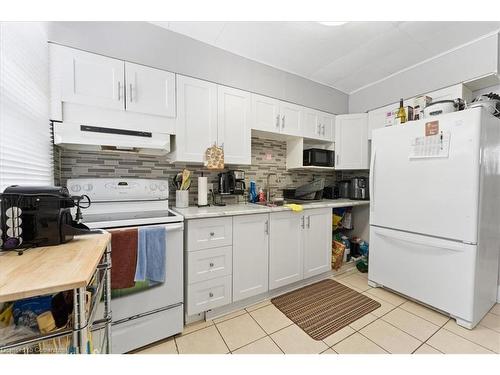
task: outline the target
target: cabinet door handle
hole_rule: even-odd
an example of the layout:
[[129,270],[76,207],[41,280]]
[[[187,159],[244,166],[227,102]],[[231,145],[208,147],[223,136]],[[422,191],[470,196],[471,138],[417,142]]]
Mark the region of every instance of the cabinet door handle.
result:
[[304,229],[305,229],[305,218],[303,215],[301,218],[301,228]]
[[285,115],[283,115],[282,118],[282,127],[284,130],[285,126]]
[[210,236],[214,237],[213,236],[216,234],[214,232],[210,232]]
[[307,227],[309,230],[311,222],[310,221],[310,216],[308,216],[307,219]]
[[266,220],[265,225],[265,234],[268,235],[269,233],[269,222],[270,221]]
[[336,161],[335,165],[337,166],[339,163],[339,155],[337,152],[336,157]]
[[279,113],[276,117],[276,126],[279,130],[280,125],[279,123],[280,117]]
[[121,83],[122,82],[118,81],[118,101],[121,101]]
[[129,86],[130,90],[129,90],[130,92],[130,96],[129,94],[130,98],[130,102],[131,102],[133,101],[132,96],[133,87],[131,83]]
[[209,266],[212,267],[214,267],[214,263],[212,262],[210,262]]
[[322,134],[324,137],[325,133],[325,126],[323,123],[322,128]]
[[209,296],[211,299],[214,295],[212,292],[209,292]]
[[317,132],[319,136],[321,132],[321,125],[319,122],[317,127],[317,129],[318,127]]

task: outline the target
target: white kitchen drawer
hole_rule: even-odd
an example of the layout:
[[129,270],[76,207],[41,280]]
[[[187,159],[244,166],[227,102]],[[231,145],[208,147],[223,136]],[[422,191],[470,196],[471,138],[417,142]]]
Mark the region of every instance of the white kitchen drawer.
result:
[[196,314],[221,306],[229,304],[232,302],[232,276],[230,275],[223,277],[209,280],[189,285],[187,291],[187,298],[188,302],[187,307],[187,314],[190,315]]
[[232,245],[232,217],[224,217],[222,218],[213,218],[189,220],[187,224],[187,251],[194,251],[198,250]]
[[187,261],[188,277],[188,284],[199,282],[225,276],[232,274],[232,246],[227,246],[225,247],[215,248],[211,249],[189,252]]

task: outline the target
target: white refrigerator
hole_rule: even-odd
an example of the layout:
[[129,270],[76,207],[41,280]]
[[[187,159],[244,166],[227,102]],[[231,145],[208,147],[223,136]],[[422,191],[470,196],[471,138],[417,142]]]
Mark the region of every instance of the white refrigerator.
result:
[[448,314],[464,327],[473,328],[496,302],[497,297],[500,244],[500,120],[488,114],[479,107],[373,131],[370,173],[370,234],[369,285],[386,287]]

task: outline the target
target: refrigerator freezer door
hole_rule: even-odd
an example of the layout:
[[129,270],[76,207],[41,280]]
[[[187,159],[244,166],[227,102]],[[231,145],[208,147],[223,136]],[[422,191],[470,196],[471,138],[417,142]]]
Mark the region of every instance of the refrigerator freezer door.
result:
[[[378,129],[373,132],[370,178],[371,210],[369,224],[471,243],[477,243],[477,229],[478,217],[481,109],[473,109],[439,116],[437,125],[425,125],[432,120],[421,120],[402,125]],[[436,136],[426,136],[426,128],[428,133],[438,132]],[[423,142],[423,146],[418,149],[413,146]],[[426,143],[431,140],[435,141],[434,145]]]
[[379,284],[446,312],[464,322],[470,327],[474,323],[474,311],[475,273],[477,249],[476,245],[469,245],[454,241],[445,240],[370,226],[370,247],[369,280]]

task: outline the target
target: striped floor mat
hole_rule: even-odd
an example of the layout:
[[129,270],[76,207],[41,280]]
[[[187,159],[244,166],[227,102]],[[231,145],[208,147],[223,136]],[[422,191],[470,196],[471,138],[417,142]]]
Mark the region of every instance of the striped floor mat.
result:
[[379,303],[331,279],[327,279],[280,296],[272,299],[271,302],[292,321],[296,324],[311,337],[316,340],[321,340],[325,338],[381,306]]

